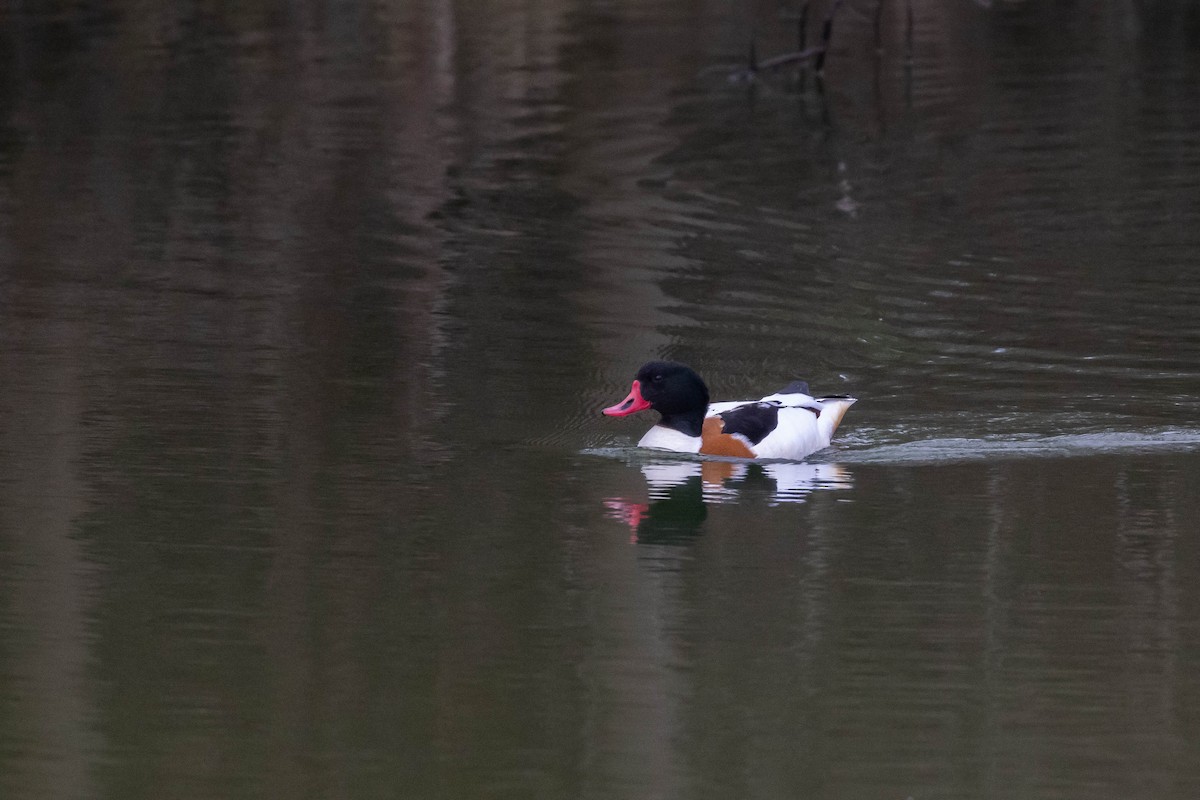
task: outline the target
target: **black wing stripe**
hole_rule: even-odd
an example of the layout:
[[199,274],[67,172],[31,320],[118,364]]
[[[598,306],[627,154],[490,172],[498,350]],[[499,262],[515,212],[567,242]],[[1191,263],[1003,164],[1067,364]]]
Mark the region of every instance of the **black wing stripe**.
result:
[[739,434],[752,444],[758,444],[777,428],[779,407],[773,403],[759,402],[746,404],[719,414],[724,424],[723,432],[727,434]]

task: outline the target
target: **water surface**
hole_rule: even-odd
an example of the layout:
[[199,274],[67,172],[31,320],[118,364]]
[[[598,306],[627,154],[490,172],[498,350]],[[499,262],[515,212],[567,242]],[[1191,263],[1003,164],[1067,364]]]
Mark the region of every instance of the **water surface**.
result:
[[[118,1],[0,10],[0,793],[17,798],[303,797],[724,798],[1195,797],[1200,791],[1200,423],[1200,103],[1200,19],[1187,3],[1103,4],[1087,12],[1035,4],[916,6],[911,36],[900,4],[885,6],[876,40],[873,4],[849,2],[840,10],[825,75],[739,77],[753,30],[763,57],[795,45],[775,6],[650,2],[523,4],[501,0],[477,6],[451,2],[146,9]],[[648,418],[601,418],[645,359],[684,359],[707,377],[716,399],[762,396],[801,376],[819,392],[859,396],[833,447],[803,464],[731,465],[635,452]]]

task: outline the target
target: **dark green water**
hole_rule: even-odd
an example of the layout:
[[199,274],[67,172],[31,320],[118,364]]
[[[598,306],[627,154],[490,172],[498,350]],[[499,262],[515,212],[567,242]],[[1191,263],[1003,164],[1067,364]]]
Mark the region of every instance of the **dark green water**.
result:
[[[840,12],[823,87],[779,74],[751,84],[729,80],[756,25],[763,57],[791,46],[773,4],[657,2],[143,4],[100,1],[5,6],[0,19],[0,796],[18,798],[1195,798],[1200,792],[1200,17],[1189,3],[917,4],[909,60],[903,6],[886,6],[876,47],[872,3],[848,2]],[[760,396],[803,376],[819,391],[859,396],[832,448],[806,464],[739,467],[648,457],[630,447],[651,420],[602,418],[644,359],[684,359],[708,377],[716,400]]]

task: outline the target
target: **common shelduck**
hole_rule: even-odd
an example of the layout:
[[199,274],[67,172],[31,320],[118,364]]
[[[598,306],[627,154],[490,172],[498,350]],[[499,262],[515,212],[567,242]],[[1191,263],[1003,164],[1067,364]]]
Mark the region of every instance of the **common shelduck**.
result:
[[643,436],[637,446],[678,452],[744,458],[799,460],[827,446],[847,410],[857,400],[847,396],[812,397],[805,381],[795,381],[780,391],[755,401],[709,403],[709,392],[704,382],[694,370],[678,362],[653,361],[642,366],[637,373],[628,396],[616,405],[603,409],[603,415],[623,416],[647,409],[658,411],[663,418]]

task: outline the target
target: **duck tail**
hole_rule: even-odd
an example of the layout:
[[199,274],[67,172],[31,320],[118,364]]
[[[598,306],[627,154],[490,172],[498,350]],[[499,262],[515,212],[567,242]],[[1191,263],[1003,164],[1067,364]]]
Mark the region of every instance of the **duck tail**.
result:
[[817,398],[817,402],[822,406],[817,421],[820,432],[826,442],[830,441],[848,409],[856,402],[856,398],[843,395],[839,396],[829,396]]

